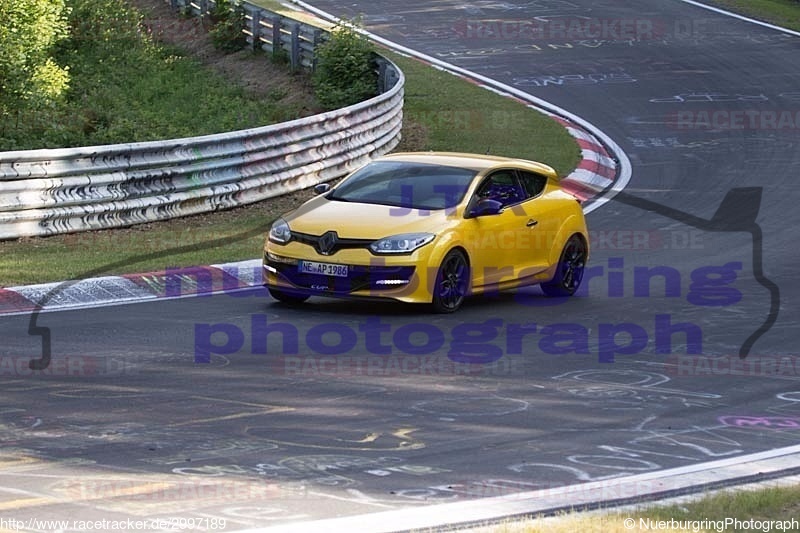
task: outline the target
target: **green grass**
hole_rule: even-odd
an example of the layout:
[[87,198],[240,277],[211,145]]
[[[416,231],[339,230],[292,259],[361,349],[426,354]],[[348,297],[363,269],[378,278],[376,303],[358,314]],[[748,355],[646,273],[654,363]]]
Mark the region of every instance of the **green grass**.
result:
[[800,516],[800,487],[795,486],[786,488],[770,488],[751,491],[731,492],[725,492],[706,497],[698,501],[685,504],[653,508],[641,513],[636,513],[635,517],[647,517],[656,520],[682,519],[697,520],[705,519],[717,521],[733,518],[743,521],[754,520],[791,520]]
[[[141,13],[118,0],[71,0],[71,37],[60,45],[55,55],[58,63],[69,67],[70,80],[69,89],[62,100],[43,108],[24,109],[9,113],[0,120],[0,145],[4,151],[95,145],[176,138],[223,132],[282,122],[302,116],[307,105],[319,107],[311,98],[301,100],[279,90],[263,95],[252,94],[204,66],[195,58],[176,48],[156,44],[147,32],[140,30]],[[253,56],[251,52],[239,52],[231,61]]]
[[410,144],[415,144],[415,128],[423,128],[425,135],[424,146],[411,146],[415,149],[485,153],[542,161],[553,167],[562,175],[568,174],[578,164],[580,153],[578,146],[563,127],[551,119],[511,99],[503,97],[415,60],[388,53],[406,75],[404,119],[412,125],[404,135],[411,136]]
[[760,20],[779,25],[796,31],[800,31],[800,3],[796,0],[711,0],[710,4]]
[[[475,529],[479,533],[571,533],[575,531],[590,533],[623,533],[633,531],[662,531],[667,532],[692,531],[712,533],[718,531],[716,527],[727,520],[739,521],[740,527],[729,524],[721,530],[732,533],[765,530],[748,528],[749,521],[781,521],[789,524],[795,519],[794,530],[799,530],[797,523],[800,519],[800,487],[778,487],[739,491],[725,491],[686,503],[666,506],[652,506],[634,511],[608,511],[585,513],[568,513],[548,518],[534,518],[518,521],[509,521],[503,524]],[[676,524],[677,528],[655,528],[652,524],[663,520],[667,525]],[[677,522],[690,522],[689,528],[679,529]],[[629,527],[631,519],[636,527]],[[779,530],[773,525],[773,531]]]
[[[258,257],[269,222],[276,216],[276,212],[264,209],[263,204],[208,216],[197,216],[158,223],[146,224],[124,229],[106,230],[0,242],[0,286],[11,286],[125,273],[155,271],[178,266],[204,265]],[[291,195],[279,205],[291,200]]]

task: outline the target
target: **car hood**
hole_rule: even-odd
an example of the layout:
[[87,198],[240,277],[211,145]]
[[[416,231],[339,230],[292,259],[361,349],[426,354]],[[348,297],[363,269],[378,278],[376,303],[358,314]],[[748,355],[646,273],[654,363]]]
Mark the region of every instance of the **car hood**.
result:
[[336,231],[343,238],[377,239],[396,234],[418,232],[426,232],[435,233],[447,225],[455,214],[453,209],[426,211],[382,205],[351,202],[330,201],[323,197],[318,197],[311,200],[296,210],[283,217],[293,231],[315,235],[320,235],[331,230]]

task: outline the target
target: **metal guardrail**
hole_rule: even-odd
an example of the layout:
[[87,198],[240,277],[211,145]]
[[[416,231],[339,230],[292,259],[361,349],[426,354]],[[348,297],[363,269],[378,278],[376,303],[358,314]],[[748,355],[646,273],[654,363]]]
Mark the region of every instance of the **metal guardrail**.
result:
[[[313,71],[315,64],[315,50],[317,45],[327,39],[327,33],[320,27],[311,25],[290,17],[270,11],[244,1],[242,5],[245,16],[245,24],[242,31],[252,49],[268,52],[274,57],[285,57],[293,70],[302,68]],[[216,4],[215,0],[167,0],[174,10],[179,10],[187,15],[203,17],[210,16]]]
[[[172,140],[73,148],[0,152],[0,239],[48,235],[125,226],[223,209],[255,202],[343,176],[375,156],[389,152],[399,141],[402,118],[404,76],[397,66],[385,58],[379,58],[381,94],[369,100],[344,108],[279,124],[219,134]],[[257,7],[265,19],[275,14]]]

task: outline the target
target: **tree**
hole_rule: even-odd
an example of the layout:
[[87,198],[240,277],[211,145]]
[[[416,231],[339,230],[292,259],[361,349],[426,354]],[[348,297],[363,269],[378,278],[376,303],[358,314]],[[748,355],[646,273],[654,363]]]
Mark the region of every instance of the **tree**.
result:
[[341,23],[330,32],[330,39],[319,45],[316,50],[317,64],[313,79],[313,83],[318,100],[328,109],[340,108],[363,101],[377,94],[378,83],[373,56],[373,48],[368,39],[356,31],[354,23]]
[[0,112],[7,113],[47,104],[58,99],[68,87],[69,79],[68,69],[60,66],[54,61],[51,55],[56,44],[68,35],[67,10],[63,0],[0,0]]

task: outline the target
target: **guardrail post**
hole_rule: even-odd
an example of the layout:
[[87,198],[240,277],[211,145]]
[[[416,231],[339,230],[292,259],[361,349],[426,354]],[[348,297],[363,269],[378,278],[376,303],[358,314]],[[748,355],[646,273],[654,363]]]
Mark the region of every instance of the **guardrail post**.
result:
[[250,27],[252,38],[252,50],[260,50],[261,46],[260,37],[260,30],[261,10],[254,10],[250,13],[251,15],[251,29]]
[[319,29],[315,29],[313,33],[313,41],[312,43],[313,47],[311,57],[311,69],[312,73],[316,71],[317,65],[317,56],[316,51],[318,46],[322,40],[322,31]]
[[382,94],[382,93],[386,92],[388,84],[386,80],[387,76],[387,62],[378,56],[374,58],[374,60],[378,67],[378,92]]
[[300,23],[293,23],[291,29],[291,55],[290,59],[291,69],[294,71],[301,68],[300,45]]
[[206,16],[207,15],[209,11],[208,4],[208,0],[200,0],[199,4],[200,6],[200,14],[201,18]]
[[386,59],[376,54],[376,60],[379,66],[379,89],[381,93],[384,93],[391,89],[399,80],[399,75],[395,68],[390,68],[389,63]]
[[277,16],[272,17],[272,49],[273,58],[280,58],[282,55],[282,44],[281,29],[282,19],[279,15],[275,15]]

